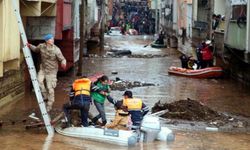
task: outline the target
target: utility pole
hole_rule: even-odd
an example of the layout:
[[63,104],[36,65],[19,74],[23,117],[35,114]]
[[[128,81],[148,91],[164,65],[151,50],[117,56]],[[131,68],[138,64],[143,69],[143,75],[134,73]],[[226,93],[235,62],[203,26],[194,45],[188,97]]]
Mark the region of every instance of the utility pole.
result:
[[161,29],[162,19],[162,2],[160,1],[159,15],[159,31]]
[[214,0],[210,0],[209,2],[208,0],[208,8],[207,19],[209,32],[207,33],[207,37],[210,39],[212,39],[212,31],[213,33],[212,26],[212,16],[214,13],[214,3],[215,5]]
[[155,0],[155,34],[159,33],[158,32],[158,0]]
[[100,55],[104,50],[104,38],[105,24],[105,10],[106,0],[101,0],[101,18],[100,33]]
[[79,54],[78,69],[77,76],[82,76],[83,59],[83,54],[85,43],[85,5],[86,0],[82,0],[81,2],[80,9],[80,47]]

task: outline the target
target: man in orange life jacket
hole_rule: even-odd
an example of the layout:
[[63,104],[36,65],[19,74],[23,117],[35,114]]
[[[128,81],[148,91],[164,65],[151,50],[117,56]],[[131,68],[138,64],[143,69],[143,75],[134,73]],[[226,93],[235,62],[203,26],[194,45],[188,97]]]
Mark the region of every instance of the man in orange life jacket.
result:
[[133,126],[140,126],[142,120],[144,115],[146,115],[149,111],[149,107],[144,104],[141,99],[135,98],[133,98],[133,95],[131,91],[124,91],[126,92],[122,95],[124,96],[123,103],[124,106],[127,106],[128,110],[131,115],[131,119],[133,123]]
[[70,110],[73,109],[79,109],[81,113],[81,121],[83,126],[86,127],[88,126],[88,120],[87,122],[88,117],[88,113],[90,108],[91,98],[90,94],[91,88],[91,82],[88,78],[84,77],[83,78],[75,80],[73,84],[72,83],[72,88],[70,94],[69,93],[70,98],[70,102],[67,103],[63,105],[63,110],[65,114],[68,124],[68,126],[71,122]]

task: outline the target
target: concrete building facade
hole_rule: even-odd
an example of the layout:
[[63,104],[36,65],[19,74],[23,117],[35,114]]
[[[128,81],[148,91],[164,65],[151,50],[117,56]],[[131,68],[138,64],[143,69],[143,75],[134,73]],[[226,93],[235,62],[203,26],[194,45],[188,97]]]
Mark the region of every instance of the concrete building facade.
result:
[[[16,0],[20,7],[20,11],[26,32],[29,42],[35,45],[39,43],[43,42],[43,36],[46,34],[51,33],[55,35],[55,42],[61,49],[64,56],[66,56],[68,68],[72,67],[78,61],[79,57],[80,26],[79,9],[82,0]],[[25,92],[30,92],[31,87],[31,83],[27,68],[22,54],[20,38],[17,22],[13,10],[11,0],[0,0],[0,72],[0,107],[11,101],[15,100],[24,95]],[[97,9],[96,1],[85,0],[88,5],[88,14],[86,12],[88,28],[86,28],[86,33],[97,20]],[[39,60],[33,54],[33,59],[35,63],[38,67]]]
[[10,0],[1,0],[0,3],[0,58],[0,106],[5,104],[14,99],[17,99],[24,94],[24,79],[23,77],[24,73],[23,66],[23,60],[20,51],[20,40],[17,23],[16,20],[12,6],[12,4]]

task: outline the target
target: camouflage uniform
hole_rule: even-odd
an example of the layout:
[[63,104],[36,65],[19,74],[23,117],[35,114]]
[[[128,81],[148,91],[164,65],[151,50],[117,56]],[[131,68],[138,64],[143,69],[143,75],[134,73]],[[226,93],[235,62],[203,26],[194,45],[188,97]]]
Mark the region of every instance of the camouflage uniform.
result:
[[[54,89],[56,86],[57,82],[58,62],[58,60],[61,64],[65,64],[66,66],[66,60],[62,54],[60,49],[56,46],[55,45],[49,46],[48,46],[44,43],[42,44],[40,44],[36,47],[32,45],[30,45],[31,50],[35,52],[40,52],[41,56],[41,60],[40,69],[38,73],[38,79],[39,85],[41,89],[44,99],[48,99],[47,106],[46,105],[47,111],[50,111],[55,100],[54,95]],[[44,82],[44,78],[46,82],[46,86],[45,88]]]

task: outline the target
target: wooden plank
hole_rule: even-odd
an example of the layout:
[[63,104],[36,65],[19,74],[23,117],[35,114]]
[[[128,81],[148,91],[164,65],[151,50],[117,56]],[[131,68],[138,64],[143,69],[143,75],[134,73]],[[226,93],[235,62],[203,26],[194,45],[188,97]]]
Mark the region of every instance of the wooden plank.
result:
[[[30,129],[35,128],[44,127],[45,123],[44,125],[44,122],[40,121],[40,122],[30,124],[25,126],[26,129]],[[56,116],[52,121],[51,119],[51,125],[54,126],[64,115],[64,114],[62,111],[60,114]]]
[[[44,127],[44,125],[45,125],[43,121],[41,121],[39,122],[34,123],[27,125],[25,125],[25,127],[27,130],[30,129],[38,128],[40,127]],[[54,126],[57,124],[60,119],[64,117],[64,113],[62,112],[54,118],[51,122],[51,125]],[[92,114],[89,112],[88,118],[91,120],[94,118],[93,114]],[[103,124],[99,121],[98,120],[95,124],[99,125]]]

